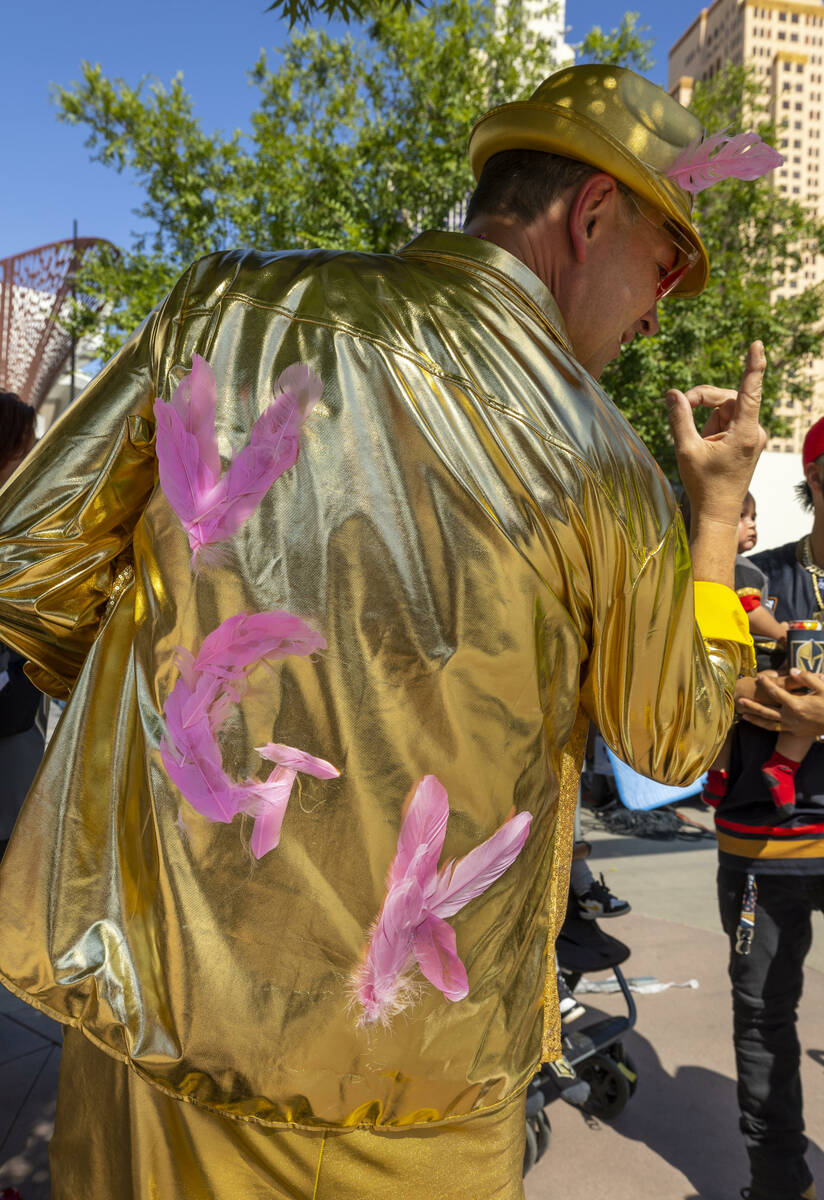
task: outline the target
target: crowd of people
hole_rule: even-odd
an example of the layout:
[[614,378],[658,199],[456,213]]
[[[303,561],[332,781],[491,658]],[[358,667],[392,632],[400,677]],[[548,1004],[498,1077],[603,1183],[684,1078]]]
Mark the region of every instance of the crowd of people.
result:
[[[661,300],[700,294],[711,268],[691,211],[695,192],[733,172],[751,180],[781,159],[761,144],[709,161],[700,122],[668,95],[631,70],[589,65],[556,72],[528,100],[497,106],[474,125],[468,151],[477,180],[462,233],[426,232],[395,254],[225,251],[198,261],[34,450],[32,416],[11,396],[1,405],[0,592],[2,743],[17,739],[40,691],[67,704],[18,819],[0,871],[0,980],[66,1027],[52,1155],[52,1197],[131,1197],[498,1200],[521,1198],[525,1090],[538,1064],[561,1055],[561,1016],[553,946],[566,908],[580,770],[590,721],[617,755],[645,776],[680,785],[712,767],[708,788],[718,830],[720,918],[728,935],[741,1120],[751,1166],[749,1200],[810,1200],[816,1193],[805,1155],[795,1018],[813,909],[824,909],[824,685],[814,672],[756,672],[751,631],[778,646],[791,622],[824,614],[824,420],[804,443],[804,499],[815,515],[809,538],[735,562],[752,545],[750,478],[767,437],[758,422],[765,348],[749,346],[739,387],[675,379],[667,400],[680,477],[690,503],[689,535],[669,484],[597,380],[626,342],[656,335]],[[571,882],[583,915],[621,915],[629,907],[577,864]],[[712,410],[700,434],[692,411]]]

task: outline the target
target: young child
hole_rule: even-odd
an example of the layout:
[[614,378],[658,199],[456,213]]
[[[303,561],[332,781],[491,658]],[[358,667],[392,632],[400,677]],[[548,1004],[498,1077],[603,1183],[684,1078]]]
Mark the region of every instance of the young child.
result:
[[[755,547],[757,539],[755,500],[749,491],[743,501],[738,530],[738,555],[735,568],[735,583],[736,591],[747,614],[751,633],[756,637],[769,638],[781,643],[786,643],[787,624],[776,620],[771,613],[762,603],[762,590],[768,581],[761,570],[742,555]],[[774,752],[761,769],[762,777],[770,790],[775,807],[782,813],[791,814],[795,808],[795,773],[812,743],[811,739],[781,731],[778,737]],[[703,794],[704,802],[715,808],[726,793],[730,741],[729,736],[709,773]]]

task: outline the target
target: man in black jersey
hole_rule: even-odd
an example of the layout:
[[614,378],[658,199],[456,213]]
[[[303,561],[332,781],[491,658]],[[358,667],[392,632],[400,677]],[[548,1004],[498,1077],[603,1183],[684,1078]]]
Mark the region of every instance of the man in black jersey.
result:
[[[795,773],[795,809],[777,806],[761,772],[782,729],[816,735],[824,734],[824,679],[805,674],[800,682],[813,687],[812,694],[792,696],[782,683],[761,680],[774,709],[744,698],[738,706],[747,718],[734,729],[728,788],[715,813],[719,850],[718,888],[721,917],[731,945],[730,963],[741,1126],[750,1158],[751,1184],[741,1194],[751,1200],[812,1200],[816,1189],[806,1161],[796,1014],[803,983],[803,964],[811,943],[811,917],[814,910],[824,911],[824,745],[814,743]],[[753,555],[749,561],[766,574],[778,622],[824,618],[824,417],[810,429],[803,446],[804,481],[798,488],[800,501],[814,513],[812,531],[799,541]]]

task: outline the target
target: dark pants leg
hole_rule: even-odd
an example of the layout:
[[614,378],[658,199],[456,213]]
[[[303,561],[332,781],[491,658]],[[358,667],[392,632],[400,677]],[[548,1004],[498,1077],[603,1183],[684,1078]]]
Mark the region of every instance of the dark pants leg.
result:
[[719,905],[723,927],[731,942],[729,973],[732,985],[735,1048],[737,1065],[740,1124],[750,1159],[753,1200],[796,1200],[813,1180],[804,1158],[807,1143],[804,1133],[800,1071],[800,1047],[796,1029],[797,1009],[803,987],[803,964],[811,943],[811,911],[822,903],[824,880],[820,877],[765,875],[758,876],[758,897],[751,953],[746,956],[735,952],[736,933],[746,875],[720,866],[718,877]]

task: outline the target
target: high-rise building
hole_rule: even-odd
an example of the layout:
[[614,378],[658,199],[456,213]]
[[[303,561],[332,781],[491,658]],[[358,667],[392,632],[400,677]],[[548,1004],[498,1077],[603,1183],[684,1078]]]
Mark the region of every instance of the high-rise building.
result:
[[552,64],[557,67],[574,60],[574,50],[565,42],[565,0],[559,0],[548,4],[546,0],[524,0],[524,9],[528,27],[537,40],[541,40],[548,44],[548,56]]
[[[824,215],[824,170],[822,124],[824,84],[824,0],[718,0],[700,13],[669,51],[669,90],[683,104],[689,103],[695,81],[709,79],[727,63],[753,65],[766,88],[771,119],[784,125],[780,147],[786,163],[770,176],[775,187],[820,215]],[[809,365],[815,388],[812,400],[800,411],[790,398],[777,408],[793,429],[789,438],[771,438],[770,448],[798,452],[805,433],[812,420],[824,414],[824,361],[816,360]],[[806,255],[799,271],[776,287],[776,296],[787,295],[824,280],[824,259]]]

